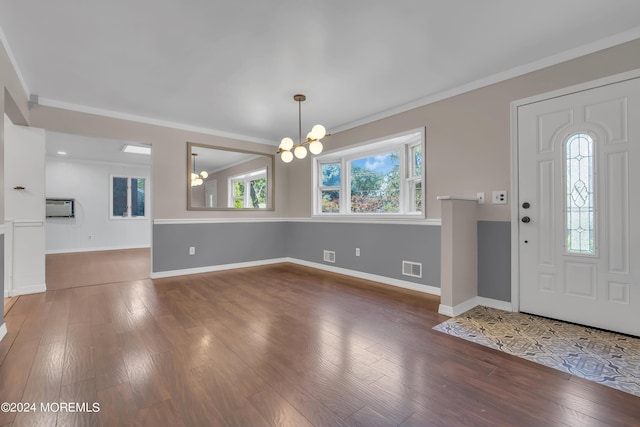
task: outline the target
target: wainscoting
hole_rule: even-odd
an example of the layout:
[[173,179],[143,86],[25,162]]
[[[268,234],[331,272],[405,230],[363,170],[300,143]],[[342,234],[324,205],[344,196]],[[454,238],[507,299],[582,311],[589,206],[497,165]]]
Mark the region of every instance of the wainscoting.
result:
[[[282,219],[266,220],[211,220],[200,219],[196,220],[155,220],[153,228],[153,277],[163,277],[223,269],[227,267],[239,267],[291,260],[374,280],[392,284],[399,283],[405,287],[439,295],[441,268],[441,228],[438,221],[413,221],[362,222]],[[510,222],[478,221],[478,297],[506,303],[511,302],[510,235]],[[418,278],[402,274],[402,261],[422,263],[422,277]],[[323,250],[335,251],[335,263],[326,262],[323,258]],[[195,247],[195,255],[189,255],[190,246]],[[356,256],[356,248],[360,248],[360,256]]]

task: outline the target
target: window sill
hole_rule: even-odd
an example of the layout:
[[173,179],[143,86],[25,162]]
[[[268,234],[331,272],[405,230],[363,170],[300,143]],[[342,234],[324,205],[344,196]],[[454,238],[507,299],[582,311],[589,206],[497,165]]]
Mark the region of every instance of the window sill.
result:
[[127,217],[113,216],[108,219],[117,221],[130,220],[147,220],[150,218],[145,216],[143,217]]
[[359,214],[346,215],[342,214],[324,214],[322,215],[316,214],[311,216],[310,222],[324,222],[347,223],[369,223],[392,224],[398,224],[437,225],[441,225],[441,219],[427,219],[421,214],[409,215],[401,215]]

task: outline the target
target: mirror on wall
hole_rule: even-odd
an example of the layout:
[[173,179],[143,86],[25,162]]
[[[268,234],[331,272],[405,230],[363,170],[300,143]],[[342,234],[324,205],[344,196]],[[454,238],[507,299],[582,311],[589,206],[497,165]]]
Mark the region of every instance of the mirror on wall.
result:
[[274,156],[258,152],[211,146],[195,143],[187,142],[187,153],[188,170],[187,179],[187,210],[274,210],[273,194],[274,184],[273,174]]

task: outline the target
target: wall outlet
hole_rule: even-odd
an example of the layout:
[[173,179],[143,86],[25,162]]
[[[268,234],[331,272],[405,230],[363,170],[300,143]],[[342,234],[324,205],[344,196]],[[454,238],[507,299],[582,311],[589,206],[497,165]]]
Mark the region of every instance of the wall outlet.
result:
[[480,192],[478,193],[477,194],[477,200],[478,204],[485,204],[485,194],[484,192]]
[[195,253],[195,247],[191,246],[190,248],[189,246],[189,255],[194,255]]
[[498,191],[493,191],[492,196],[492,200],[493,204],[507,204],[507,191],[505,190],[502,190]]
[[360,248],[356,248],[355,253],[355,254],[358,258],[360,255]]

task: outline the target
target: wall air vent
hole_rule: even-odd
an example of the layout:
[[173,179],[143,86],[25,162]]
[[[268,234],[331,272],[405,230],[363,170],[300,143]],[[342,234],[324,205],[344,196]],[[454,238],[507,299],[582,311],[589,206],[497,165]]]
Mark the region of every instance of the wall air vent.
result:
[[335,263],[335,251],[324,250],[323,253],[323,260],[326,262]]
[[422,264],[414,262],[406,261],[403,260],[402,265],[402,274],[408,276],[420,278],[422,277]]

